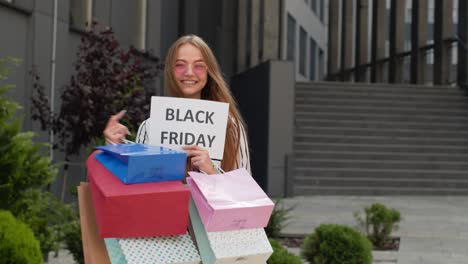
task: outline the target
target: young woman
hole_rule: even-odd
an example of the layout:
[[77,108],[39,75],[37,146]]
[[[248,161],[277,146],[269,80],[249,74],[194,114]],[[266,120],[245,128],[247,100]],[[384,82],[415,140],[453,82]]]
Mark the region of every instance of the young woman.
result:
[[[227,127],[223,160],[217,161],[210,158],[207,150],[199,146],[191,145],[182,147],[187,153],[192,169],[201,170],[209,174],[216,174],[218,166],[227,171],[243,167],[251,173],[248,145],[244,122],[237,108],[237,104],[233,98],[228,87],[223,78],[217,61],[208,45],[200,37],[193,35],[188,35],[177,39],[170,48],[166,57],[164,74],[165,78],[165,87],[167,96],[207,100],[229,103],[229,114]],[[109,143],[120,143],[130,131],[118,121],[126,113],[122,111],[110,118],[104,131],[104,136]],[[147,143],[150,136],[147,132],[149,118],[139,126],[136,142],[141,143]]]

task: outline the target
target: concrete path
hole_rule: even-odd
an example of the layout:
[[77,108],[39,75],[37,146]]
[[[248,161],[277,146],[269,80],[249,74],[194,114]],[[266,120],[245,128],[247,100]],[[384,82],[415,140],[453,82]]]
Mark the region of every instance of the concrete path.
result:
[[310,196],[284,199],[283,204],[287,206],[297,205],[291,214],[292,218],[289,225],[282,232],[286,234],[308,234],[313,232],[314,228],[323,223],[335,223],[356,226],[357,224],[353,216],[353,212],[361,210],[375,202],[379,202],[389,207],[396,208],[401,212],[403,219],[399,230],[394,233],[401,238],[400,250],[396,252],[374,252],[374,263],[431,264],[468,264],[468,197],[447,196],[393,196],[389,197],[383,196]]
[[[400,196],[383,197],[353,196],[310,196],[289,198],[282,200],[285,206],[297,205],[291,214],[292,218],[289,225],[282,232],[286,234],[308,234],[313,232],[315,227],[323,223],[330,223],[345,224],[351,226],[356,226],[356,222],[353,217],[353,212],[361,210],[375,202],[379,202],[389,207],[396,208],[401,212],[403,219],[399,230],[394,233],[402,239],[399,252],[374,252],[374,263],[383,264],[397,263],[402,264],[468,264],[468,197]],[[58,258],[50,257],[48,264],[70,264],[74,262],[67,251],[62,250]],[[294,253],[299,254],[299,249],[293,249]]]

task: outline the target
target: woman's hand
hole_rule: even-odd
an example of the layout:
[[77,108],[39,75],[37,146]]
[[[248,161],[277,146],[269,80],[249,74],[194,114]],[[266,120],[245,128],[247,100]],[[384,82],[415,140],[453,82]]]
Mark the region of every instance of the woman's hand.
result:
[[114,144],[120,143],[125,139],[126,135],[130,135],[128,128],[120,123],[119,124],[119,120],[125,115],[126,112],[127,111],[123,110],[116,114],[117,115],[112,115],[109,119],[103,133],[107,143]]
[[188,145],[181,148],[187,152],[187,157],[190,158],[192,168],[200,170],[205,172],[208,174],[217,174],[218,172],[216,171],[210,158],[208,150],[205,149],[196,145]]

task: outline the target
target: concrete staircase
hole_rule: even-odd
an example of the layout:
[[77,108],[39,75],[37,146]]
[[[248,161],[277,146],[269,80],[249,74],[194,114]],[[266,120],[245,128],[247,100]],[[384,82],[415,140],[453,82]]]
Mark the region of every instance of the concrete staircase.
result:
[[293,161],[294,171],[290,189],[294,195],[312,195],[316,194],[343,195],[390,195],[394,194],[411,195],[468,195],[468,99],[459,88],[448,86],[430,86],[317,82],[317,83],[296,83],[295,112],[295,132]]

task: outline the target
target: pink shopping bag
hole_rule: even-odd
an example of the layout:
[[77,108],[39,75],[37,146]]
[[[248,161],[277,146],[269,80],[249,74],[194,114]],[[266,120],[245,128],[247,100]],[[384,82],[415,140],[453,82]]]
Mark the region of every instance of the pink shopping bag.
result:
[[221,174],[210,175],[194,172],[189,172],[190,177],[187,181],[198,211],[207,232],[257,228],[261,228],[267,226],[274,204],[246,170],[242,168]]

